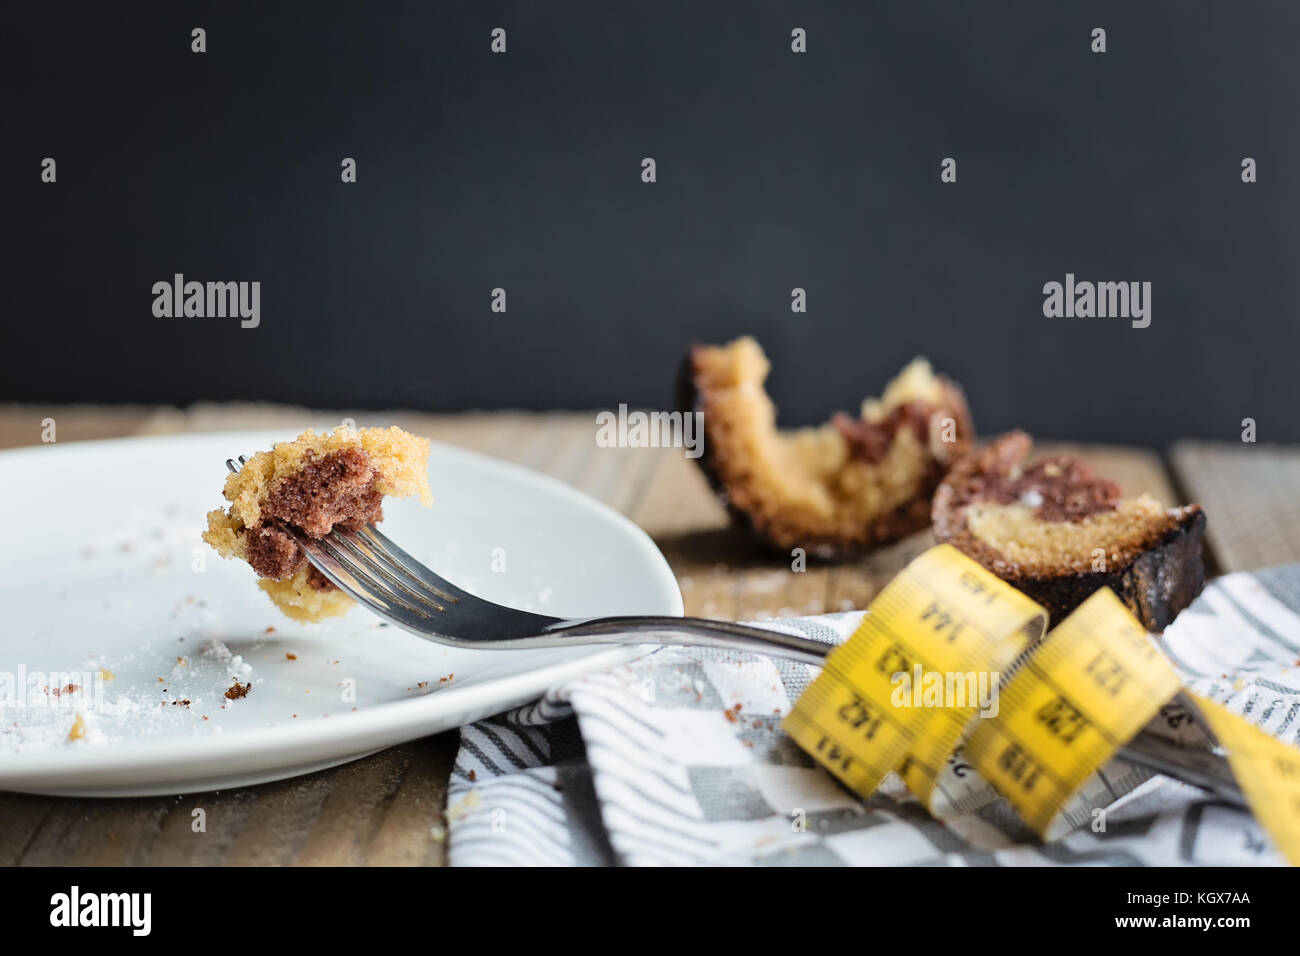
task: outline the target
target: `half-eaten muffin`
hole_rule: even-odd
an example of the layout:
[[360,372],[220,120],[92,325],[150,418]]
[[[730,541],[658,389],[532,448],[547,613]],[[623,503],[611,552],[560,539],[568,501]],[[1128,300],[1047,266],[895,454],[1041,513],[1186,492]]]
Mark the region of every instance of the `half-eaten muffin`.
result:
[[271,451],[254,454],[240,470],[227,478],[223,494],[231,506],[210,512],[203,539],[224,557],[246,561],[259,576],[258,585],[287,616],[299,621],[315,621],[344,614],[354,603],[308,562],[304,553],[287,530],[289,526],[316,539],[323,537],[336,527],[357,528],[383,520],[382,498],[417,496],[427,507],[432,501],[427,475],[429,442],[396,428],[342,428],[320,435],[308,430],[292,441],[277,444]]
[[770,364],[756,340],[746,337],[722,346],[695,346],[688,354],[677,384],[677,407],[684,412],[702,412],[704,446],[698,462],[737,523],[783,553],[799,547],[812,556],[842,558],[906,536],[929,525],[931,496],[949,465],[970,449],[974,431],[964,396],[957,384],[933,373],[925,359],[915,359],[887,385],[880,398],[865,401],[857,418],[841,412],[824,425],[790,430],[777,429],[775,408],[764,387]]
[[1094,474],[1089,465],[1065,455],[1028,461],[1033,440],[1020,431],[1006,434],[954,465],[934,495],[933,523],[936,540],[951,543],[1045,607],[1056,624],[1099,588],[1110,586],[1149,631],[1162,631],[1201,591],[1204,581],[1202,549],[1206,517],[1198,504],[1168,509],[1148,495],[1124,499],[1117,484]]

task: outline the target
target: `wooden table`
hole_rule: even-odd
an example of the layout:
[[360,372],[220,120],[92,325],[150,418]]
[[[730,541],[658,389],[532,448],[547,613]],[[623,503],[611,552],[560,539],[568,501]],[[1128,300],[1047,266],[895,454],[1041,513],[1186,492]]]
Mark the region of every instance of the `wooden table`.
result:
[[[793,573],[787,563],[757,553],[734,534],[695,466],[675,450],[599,448],[594,414],[477,413],[443,416],[414,413],[318,412],[275,406],[197,406],[187,409],[0,406],[0,448],[38,444],[45,418],[55,419],[58,441],[241,428],[282,428],[288,437],[304,427],[329,428],[346,416],[361,425],[394,423],[419,434],[512,461],[559,478],[627,515],[653,536],[679,578],[688,614],[741,620],[807,614],[861,607],[908,561],[931,543],[927,531],[856,562]],[[396,747],[345,766],[278,783],[221,792],[178,797],[95,800],[0,794],[0,864],[439,864],[445,860],[443,809],[458,734],[448,732]],[[1208,510],[1210,570],[1226,572],[1300,560],[1300,448],[1183,442],[1166,455],[1151,450],[1105,446],[1049,446],[1071,450],[1120,483],[1127,493],[1149,492],[1168,503],[1197,499]],[[200,806],[207,812],[207,833],[191,833],[191,811]]]

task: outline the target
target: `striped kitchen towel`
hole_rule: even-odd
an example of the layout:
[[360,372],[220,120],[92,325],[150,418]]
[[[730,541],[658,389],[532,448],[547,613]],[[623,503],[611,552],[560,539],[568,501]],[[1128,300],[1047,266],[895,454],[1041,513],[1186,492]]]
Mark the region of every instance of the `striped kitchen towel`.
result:
[[[1072,865],[1281,864],[1282,860],[1249,814],[1179,783],[1114,760],[1092,782],[1105,793],[1100,821],[1043,844],[1021,823],[1004,801],[993,796],[980,809],[940,821],[933,818],[892,777],[872,799],[860,800],[838,785],[780,730],[780,721],[817,671],[806,665],[740,653],[666,647],[616,669],[587,675],[554,688],[539,701],[463,728],[447,811],[452,865]],[[1300,744],[1300,565],[1220,577],[1168,629],[1161,644],[1189,687],[1222,703],[1290,744]],[[863,612],[767,622],[763,625],[837,644],[851,635]]]

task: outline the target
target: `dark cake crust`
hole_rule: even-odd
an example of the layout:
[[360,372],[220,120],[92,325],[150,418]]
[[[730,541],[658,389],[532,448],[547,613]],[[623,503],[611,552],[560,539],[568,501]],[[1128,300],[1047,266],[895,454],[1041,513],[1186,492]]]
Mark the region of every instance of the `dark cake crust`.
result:
[[1046,608],[1053,624],[1062,620],[1100,588],[1109,586],[1150,633],[1163,631],[1203,589],[1205,574],[1202,551],[1206,517],[1200,506],[1193,505],[1181,510],[1186,513],[1177,526],[1165,533],[1155,545],[1124,567],[1103,572],[1071,573],[1050,577],[1011,576],[1007,581]]

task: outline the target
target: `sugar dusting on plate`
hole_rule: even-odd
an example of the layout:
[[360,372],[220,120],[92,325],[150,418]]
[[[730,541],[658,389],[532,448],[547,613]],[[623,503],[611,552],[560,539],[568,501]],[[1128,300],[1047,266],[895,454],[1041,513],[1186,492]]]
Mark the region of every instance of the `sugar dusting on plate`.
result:
[[241,697],[255,684],[251,665],[220,641],[210,641],[196,659],[175,655],[166,671],[155,679],[152,687],[121,687],[114,670],[125,667],[95,658],[84,660],[76,670],[49,672],[22,669],[0,677],[0,752],[23,753],[70,746],[94,747],[139,740],[161,732],[174,733],[188,727],[196,733],[203,729],[221,733],[222,727],[199,728],[233,704],[226,692],[235,682],[246,688]]

